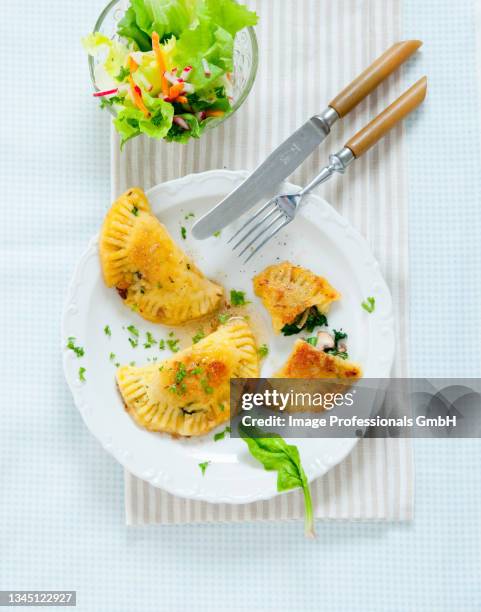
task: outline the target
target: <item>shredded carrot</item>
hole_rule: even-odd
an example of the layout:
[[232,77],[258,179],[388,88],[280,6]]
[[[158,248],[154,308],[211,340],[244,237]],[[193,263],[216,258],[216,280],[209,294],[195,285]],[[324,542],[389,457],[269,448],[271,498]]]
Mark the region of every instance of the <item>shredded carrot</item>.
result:
[[166,71],[166,67],[164,57],[160,45],[160,39],[158,33],[154,31],[152,34],[152,47],[156,57],[157,61],[161,74],[162,92],[164,96],[169,96],[169,85],[167,80],[164,75]]
[[171,87],[170,88],[168,95],[168,97],[172,99],[176,99],[180,96],[182,92],[184,87],[184,82],[179,82],[181,83],[177,83]]
[[135,61],[131,56],[129,56],[128,61],[129,69],[131,73],[135,72],[137,70],[138,66],[138,65]]
[[141,89],[136,85],[131,75],[129,75],[129,82],[131,89],[132,95],[134,102],[138,109],[142,111],[146,118],[150,118],[150,113],[143,101]]
[[225,112],[220,110],[206,110],[205,113],[207,117],[221,117],[225,115]]
[[188,104],[188,101],[187,97],[183,96],[178,96],[176,101],[183,104]]

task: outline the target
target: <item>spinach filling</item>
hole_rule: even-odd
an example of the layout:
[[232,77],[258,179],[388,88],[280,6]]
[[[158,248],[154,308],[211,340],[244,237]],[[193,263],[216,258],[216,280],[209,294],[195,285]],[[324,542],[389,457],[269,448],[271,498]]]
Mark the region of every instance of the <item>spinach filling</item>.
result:
[[328,321],[325,315],[319,312],[316,306],[314,306],[309,309],[307,317],[305,317],[305,312],[299,315],[296,318],[293,323],[287,324],[281,329],[283,335],[288,336],[298,334],[302,331],[312,332],[316,326],[328,326]]

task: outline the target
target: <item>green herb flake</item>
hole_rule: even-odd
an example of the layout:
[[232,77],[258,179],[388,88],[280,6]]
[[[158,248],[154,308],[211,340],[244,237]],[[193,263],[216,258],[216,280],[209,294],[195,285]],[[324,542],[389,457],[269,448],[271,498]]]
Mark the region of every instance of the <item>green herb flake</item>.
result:
[[157,344],[157,342],[153,336],[151,332],[146,332],[146,341],[143,346],[147,349],[152,348],[153,345]]
[[229,319],[230,318],[230,314],[226,313],[222,313],[218,315],[218,319],[221,324],[225,324]]
[[206,461],[206,462],[199,463],[198,465],[202,473],[202,476],[205,476],[205,473],[207,468],[210,464],[211,463],[210,461]]
[[112,335],[111,330],[109,325],[106,325],[104,328],[104,334],[109,337]]
[[241,291],[233,290],[231,290],[230,295],[230,300],[232,305],[235,306],[243,306],[250,303],[251,302],[246,301],[245,296],[245,292]]
[[139,209],[135,206],[134,205],[131,211],[131,212],[134,216],[138,217],[139,213]]
[[168,340],[167,341],[167,345],[170,350],[174,353],[180,352],[179,351],[180,349],[178,345],[180,341],[177,339],[170,339]]
[[199,330],[197,334],[192,337],[192,340],[193,344],[197,344],[198,343],[204,338],[205,338],[205,334],[203,330]]
[[85,374],[86,370],[84,367],[80,367],[78,372],[79,380],[82,382],[86,382]]
[[217,238],[221,236],[221,231],[216,231],[213,235],[214,237],[218,237]]
[[[298,448],[293,445],[288,445],[282,437],[274,433],[267,433],[256,427],[247,427],[239,425],[239,434],[247,445],[251,455],[263,465],[264,469],[277,472],[277,488],[278,492],[299,488],[303,490],[305,509],[305,535],[311,538],[315,537],[315,528],[311,494],[308,480],[303,469]],[[251,434],[256,434],[253,438]]]
[[219,441],[225,438],[226,434],[231,433],[231,429],[230,427],[226,427],[225,430],[221,431],[214,435],[214,438],[213,438],[215,442]]
[[79,358],[83,357],[85,353],[84,348],[76,345],[75,343],[76,341],[75,337],[69,337],[68,340],[67,344],[67,348],[73,351],[76,355]]
[[209,395],[213,393],[214,391],[214,389],[210,386],[208,381],[207,378],[202,378],[200,382],[203,390],[205,393]]
[[137,338],[139,337],[139,333],[138,329],[133,325],[131,325],[127,327],[127,329],[131,335],[136,337]]
[[374,297],[368,297],[366,300],[361,303],[361,307],[367,312],[371,315],[375,310],[376,305],[376,301]]
[[158,341],[158,346],[159,350],[165,350],[165,340],[162,339]]
[[186,214],[184,218],[185,220],[189,220],[190,218],[194,218],[195,216],[196,215],[192,212],[191,212],[187,214]]
[[137,348],[139,343],[136,339],[130,337],[128,338],[130,345],[131,343],[132,348]]
[[112,362],[114,362],[116,358],[116,356],[112,351],[109,356],[109,360]]
[[269,353],[269,349],[267,345],[268,344],[262,344],[258,349],[258,354],[261,359],[267,357],[267,356]]
[[115,76],[115,79],[120,82],[124,81],[130,74],[130,70],[126,67],[122,66],[117,76]]
[[181,235],[182,239],[186,240],[187,236],[187,231],[185,227],[183,225],[181,228]]
[[314,336],[314,337],[305,338],[305,340],[306,342],[314,347],[316,347],[318,342],[318,338]]
[[135,361],[132,361],[128,364],[132,367],[135,367],[136,366],[136,362]]

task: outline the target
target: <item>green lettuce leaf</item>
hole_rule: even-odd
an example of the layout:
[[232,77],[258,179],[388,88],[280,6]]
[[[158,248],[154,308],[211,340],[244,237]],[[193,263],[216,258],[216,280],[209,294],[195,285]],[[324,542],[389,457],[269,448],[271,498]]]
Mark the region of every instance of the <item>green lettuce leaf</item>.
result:
[[139,50],[144,52],[152,50],[152,44],[150,36],[141,30],[137,24],[136,15],[134,8],[131,5],[127,10],[123,18],[119,21],[117,31],[118,35],[126,38],[135,43]]
[[121,69],[125,64],[129,50],[126,46],[119,42],[111,39],[103,34],[95,32],[82,39],[82,44],[89,55],[98,56],[108,50],[104,65],[105,70],[111,77],[115,78],[119,73]]
[[196,117],[189,113],[177,115],[181,117],[190,125],[190,130],[188,131],[173,123],[166,137],[166,141],[172,142],[187,143],[192,138],[199,138],[203,130]]
[[145,118],[142,112],[136,108],[132,107],[126,107],[119,111],[113,123],[117,131],[121,137],[120,147],[122,148],[128,140],[137,136],[141,133],[140,126],[141,120]]
[[196,0],[131,0],[131,6],[135,12],[136,18],[136,22],[139,28],[150,36],[155,30],[159,35],[160,39],[164,40],[168,37],[173,34],[177,36],[189,26],[195,18]]
[[121,137],[121,149],[127,141],[143,133],[154,138],[161,139],[167,136],[172,124],[174,110],[172,105],[159,98],[153,98],[144,92],[143,97],[144,102],[151,113],[151,118],[146,118],[142,111],[134,107],[127,106],[118,112],[117,116],[114,120],[114,125]]
[[249,10],[246,6],[239,4],[234,0],[205,0],[205,12],[216,25],[226,30],[233,36],[239,31],[248,26],[252,26],[256,25],[258,21],[258,17],[256,13]]
[[174,109],[172,105],[159,98],[155,98],[150,96],[144,92],[143,97],[145,104],[151,113],[151,117],[147,119],[143,116],[139,126],[141,132],[146,134],[151,137],[159,139],[164,138],[168,133],[171,127],[174,114]]

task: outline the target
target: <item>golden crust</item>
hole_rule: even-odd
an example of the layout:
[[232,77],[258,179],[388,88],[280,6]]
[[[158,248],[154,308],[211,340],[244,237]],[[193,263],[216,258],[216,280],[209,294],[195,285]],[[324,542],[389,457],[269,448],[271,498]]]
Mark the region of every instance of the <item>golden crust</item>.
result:
[[271,316],[274,329],[278,334],[286,324],[291,324],[310,307],[316,306],[320,313],[326,314],[332,302],[340,299],[340,295],[329,283],[326,279],[316,275],[308,270],[287,261],[268,267],[254,278],[253,282],[255,294],[260,298]]
[[131,307],[147,320],[168,325],[179,325],[187,321],[194,320],[215,311],[220,305],[223,295],[223,287],[208,280],[185,253],[175,244],[164,225],[152,214],[148,200],[141,189],[132,188],[120,197],[112,206],[107,215],[102,228],[100,240],[100,257],[104,279],[107,286],[116,288],[127,306]]
[[230,418],[230,378],[254,378],[259,376],[259,364],[257,350],[251,329],[243,319],[232,318],[229,322],[204,339],[163,362],[143,367],[121,367],[117,372],[117,383],[127,411],[139,425],[151,431],[162,432],[180,436],[201,436]]
[[357,364],[326,353],[316,348],[303,340],[297,340],[295,344],[292,352],[284,366],[274,375],[274,378],[323,379],[342,379],[355,380],[362,377],[362,368]]

